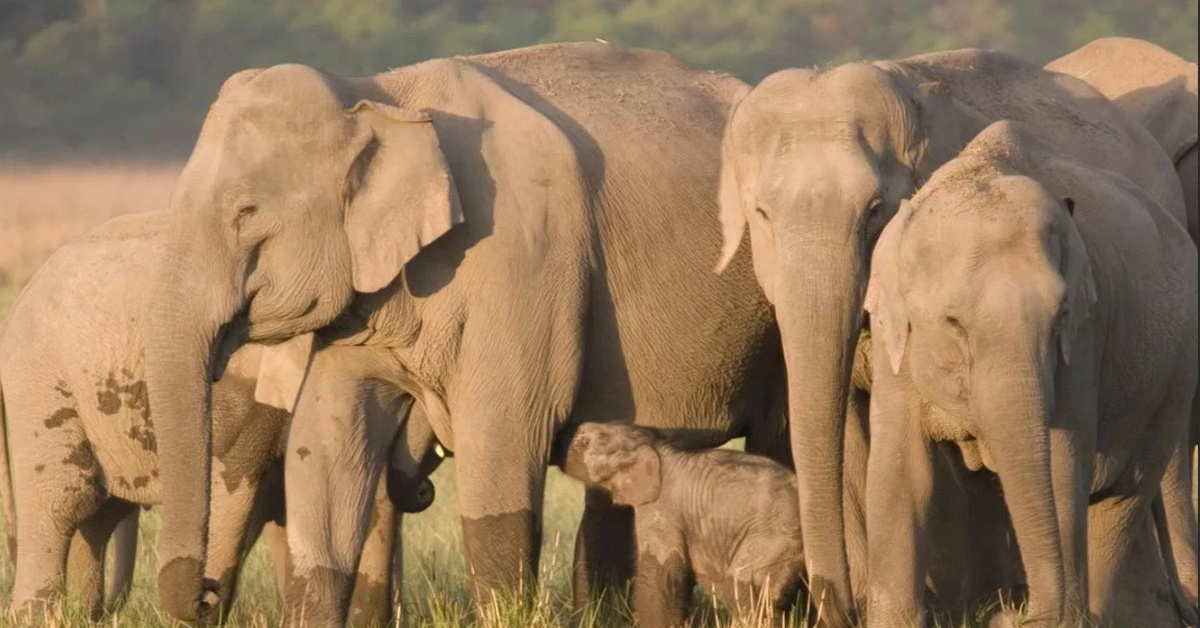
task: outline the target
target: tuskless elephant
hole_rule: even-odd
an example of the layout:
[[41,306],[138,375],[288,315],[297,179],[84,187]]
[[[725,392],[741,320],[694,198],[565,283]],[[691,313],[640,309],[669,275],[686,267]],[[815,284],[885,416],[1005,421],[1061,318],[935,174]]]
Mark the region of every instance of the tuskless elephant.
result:
[[[1187,228],[1194,242],[1200,237],[1197,213],[1200,173],[1197,139],[1200,111],[1198,107],[1197,64],[1186,60],[1150,42],[1122,37],[1109,37],[1095,40],[1074,51],[1047,64],[1046,69],[1073,75],[1087,82],[1114,102],[1150,132],[1174,161],[1183,189],[1187,214]],[[1165,516],[1171,539],[1175,565],[1193,606],[1197,604],[1197,525],[1194,507],[1190,497],[1182,501],[1170,499],[1172,495],[1191,496],[1194,482],[1192,471],[1200,419],[1200,395],[1196,397],[1189,437],[1169,465],[1163,482],[1178,485],[1176,490],[1164,490]]]
[[[129,585],[136,548],[136,507],[161,502],[160,465],[152,411],[146,393],[140,318],[154,264],[166,245],[167,215],[162,211],[116,217],[63,246],[52,255],[18,297],[0,334],[0,423],[5,435],[0,482],[16,568],[12,605],[27,614],[57,595],[67,575],[67,588],[94,617],[115,606]],[[266,523],[284,516],[282,454],[289,421],[288,412],[258,402],[259,397],[289,408],[299,390],[278,387],[271,368],[288,364],[290,355],[301,353],[307,361],[312,338],[306,335],[271,347],[248,343],[232,353],[214,387],[212,516],[208,530],[209,578],[228,592],[218,616],[230,608],[242,559]],[[414,426],[405,421],[409,405],[385,409],[400,432],[388,478],[394,495],[412,498],[399,506],[415,512],[432,501],[432,487],[418,465],[432,445],[432,432],[417,412]],[[377,593],[391,578],[393,508],[381,487],[376,520],[388,529],[369,549],[357,612],[366,619],[389,620],[392,596]],[[118,523],[124,526],[117,540],[117,582],[111,583],[105,605],[103,568],[106,544]],[[308,374],[315,395],[339,365],[326,361]]]
[[1150,529],[1151,505],[1170,456],[1186,433],[1197,381],[1197,252],[1183,225],[1125,177],[1089,166],[1010,120],[991,124],[932,176],[884,229],[875,248],[866,300],[873,342],[873,401],[870,412],[871,447],[867,485],[870,593],[867,617],[870,626],[920,625],[923,613],[919,592],[929,565],[927,518],[932,497],[933,440],[955,443],[969,466],[993,470],[1001,482],[1029,585],[1027,626],[1110,625],[1119,611],[1140,625],[1165,626],[1179,618],[1194,625],[1196,611],[1178,594],[1178,583],[1167,584],[1161,567],[1136,574],[1163,592],[1169,603],[1149,599],[1141,607],[1116,609],[1114,600],[1139,536]]
[[[492,592],[517,592],[536,572],[544,479],[560,429],[582,421],[627,421],[667,428],[696,444],[714,445],[749,432],[780,403],[782,360],[770,306],[752,287],[749,255],[733,261],[723,277],[710,272],[721,243],[715,216],[720,134],[731,100],[745,85],[729,75],[693,70],[666,54],[593,43],[543,45],[484,55],[433,60],[363,78],[342,78],[299,64],[237,72],[219,91],[172,197],[171,254],[160,266],[146,323],[147,385],[161,454],[177,462],[161,472],[165,499],[159,579],[166,611],[189,621],[204,617],[205,527],[207,521],[213,356],[241,341],[237,329],[256,342],[290,338],[314,330],[335,343],[383,348],[370,368],[386,367],[380,382],[419,400],[439,441],[453,450],[467,564],[477,605],[489,604]],[[298,621],[339,626],[375,475],[382,465],[378,442],[315,401],[296,410],[293,422],[326,430],[315,437],[368,448],[353,465],[289,444],[286,462],[289,492],[294,479],[339,501],[287,509],[297,579],[306,582],[306,598],[291,605]],[[585,590],[594,591],[632,568],[630,521],[593,495],[576,545]]]
[[1093,164],[1126,175],[1182,222],[1184,213],[1182,194],[1172,163],[1152,136],[1086,83],[1065,75],[1053,73],[1007,54],[969,49],[923,55],[902,60],[849,64],[822,71],[789,68],[769,76],[733,106],[723,142],[720,199],[724,244],[717,271],[734,258],[748,230],[757,282],[775,308],[786,364],[791,443],[797,471],[806,560],[815,599],[825,599],[826,616],[832,625],[847,625],[854,616],[847,551],[842,510],[843,437],[853,355],[863,321],[862,308],[873,242],[903,200],[992,120],[1011,119],[1028,123],[1033,132]]

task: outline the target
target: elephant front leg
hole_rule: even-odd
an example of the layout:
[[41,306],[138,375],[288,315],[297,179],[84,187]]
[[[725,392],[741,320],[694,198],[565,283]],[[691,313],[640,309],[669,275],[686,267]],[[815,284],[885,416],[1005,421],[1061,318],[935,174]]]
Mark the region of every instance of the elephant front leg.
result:
[[473,600],[484,617],[490,617],[494,605],[516,602],[522,604],[530,602],[535,587],[541,542],[542,502],[549,446],[534,446],[527,434],[529,427],[517,422],[505,422],[511,429],[473,429],[467,425],[477,426],[480,422],[456,421],[456,433],[471,436],[456,439],[456,482],[468,571],[471,575]]
[[375,496],[371,518],[358,567],[350,605],[349,622],[351,626],[391,626],[394,607],[392,601],[393,577],[393,547],[397,529],[397,513],[388,497],[386,479],[381,478]]
[[614,506],[607,492],[596,489],[586,489],[584,510],[575,541],[573,572],[574,612],[577,619],[587,616],[594,603],[616,599],[624,595],[634,573],[635,556],[632,507]]
[[688,559],[685,543],[678,530],[655,524],[654,517],[646,517],[638,523],[637,538],[638,553],[634,594],[634,606],[638,625],[642,628],[673,628],[685,626],[688,620],[693,589],[695,585],[694,573]]
[[880,407],[892,405],[880,401],[882,394],[877,391],[871,411],[872,448],[868,464],[866,517],[869,569],[867,624],[872,627],[921,626],[924,620],[923,597],[929,550],[927,527],[933,488],[933,451],[922,433],[911,408]]
[[[119,499],[109,497],[96,513],[81,523],[72,539],[68,556],[67,575],[67,586],[69,594],[73,596],[93,621],[99,620],[104,611],[104,596],[105,590],[104,565],[106,549],[114,531],[120,523],[132,513],[136,514],[136,505]],[[132,561],[132,557],[117,556],[118,564],[124,558]]]

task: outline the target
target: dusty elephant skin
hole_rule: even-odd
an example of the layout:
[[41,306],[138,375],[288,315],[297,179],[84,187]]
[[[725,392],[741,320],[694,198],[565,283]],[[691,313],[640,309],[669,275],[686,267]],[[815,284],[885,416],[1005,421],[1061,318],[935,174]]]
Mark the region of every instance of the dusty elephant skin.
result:
[[[1015,122],[992,123],[930,179],[884,230],[876,245],[866,303],[873,342],[873,401],[870,412],[871,450],[867,482],[870,595],[867,619],[872,627],[903,625],[923,620],[919,589],[929,565],[927,519],[933,490],[931,440],[956,443],[968,467],[994,470],[1002,486],[1028,580],[1028,625],[1172,625],[1197,619],[1184,600],[1173,600],[1160,554],[1134,548],[1151,539],[1151,506],[1170,457],[1186,434],[1197,380],[1197,252],[1182,224],[1124,176],[1090,167]],[[1140,571],[1122,584],[1149,591],[1134,609],[1117,607],[1118,582],[1131,567]]]
[[1109,37],[1095,40],[1074,51],[1047,64],[1046,69],[1074,76],[1088,83],[1124,110],[1153,136],[1174,162],[1182,185],[1187,209],[1187,228],[1194,242],[1200,235],[1197,214],[1198,177],[1196,159],[1200,105],[1198,101],[1198,78],[1197,65],[1147,41],[1122,37]]
[[1012,119],[1028,123],[1036,134],[1093,164],[1126,175],[1175,216],[1184,217],[1183,200],[1172,164],[1152,136],[1086,83],[997,52],[963,50],[928,54],[897,61],[847,64],[823,71],[792,69],[770,75],[733,106],[722,147],[720,202],[725,246],[717,264],[718,271],[735,255],[748,230],[758,284],[774,305],[787,366],[792,448],[800,482],[798,486],[809,575],[832,584],[829,623],[844,626],[854,618],[850,574],[844,539],[849,536],[842,513],[843,437],[854,349],[863,320],[861,310],[874,240],[905,198],[992,120]]
[[[380,387],[371,394],[381,408],[408,394],[420,404],[440,442],[455,453],[458,501],[464,521],[485,522],[496,543],[467,528],[464,540],[480,604],[496,589],[533,592],[522,579],[534,575],[543,484],[556,434],[562,427],[591,419],[658,423],[699,444],[716,444],[750,431],[783,373],[770,307],[752,287],[749,255],[740,256],[722,277],[710,272],[721,241],[714,223],[720,132],[734,94],[746,86],[728,75],[694,70],[665,54],[588,42],[539,46],[478,56],[433,60],[370,77],[339,78],[299,64],[247,70],[230,77],[214,102],[173,196],[171,254],[160,267],[147,316],[147,381],[160,453],[180,462],[165,470],[162,558],[203,557],[211,430],[210,382],[215,349],[240,340],[227,331],[243,320],[252,342],[291,338],[316,329],[335,346],[361,344],[385,350],[367,361]],[[316,399],[296,407],[293,423],[313,428],[302,438],[362,447],[362,465],[342,469],[307,442],[288,445],[288,482],[343,499],[338,513],[320,498],[288,509],[289,544],[297,549],[295,572],[313,588],[331,583],[314,575],[317,569],[349,574],[382,459],[375,437],[363,437],[361,417],[338,415]],[[345,604],[340,591],[325,591],[288,605]],[[197,609],[182,603],[165,609],[176,617],[194,616]],[[198,572],[192,580],[198,605],[201,585]]]
[[[1046,65],[1047,69],[1075,76],[1087,82],[1119,106],[1151,133],[1175,163],[1185,198],[1188,232],[1195,243],[1200,237],[1200,221],[1197,217],[1200,191],[1200,165],[1197,161],[1199,117],[1197,64],[1186,60],[1150,42],[1122,37],[1110,37],[1096,40]],[[1191,496],[1194,479],[1192,473],[1200,415],[1200,394],[1192,414],[1192,426],[1184,450],[1173,457],[1164,478],[1164,483],[1175,483],[1174,490],[1163,490],[1166,523],[1174,556],[1174,564],[1193,607],[1197,605],[1197,524],[1194,507],[1190,498],[1181,500],[1173,496]]]
[[794,473],[768,458],[731,450],[680,451],[656,432],[632,425],[584,423],[572,434],[563,471],[588,485],[610,493],[614,504],[633,506],[637,544],[634,602],[639,625],[648,628],[665,628],[684,625],[688,620],[694,584],[698,583],[711,586],[732,610],[745,617],[781,624],[785,613],[792,608],[801,589],[803,561]]
[[[9,538],[17,564],[12,606],[29,611],[42,599],[66,587],[93,617],[113,608],[130,584],[136,549],[136,506],[159,503],[162,489],[151,410],[145,392],[140,319],[150,269],[165,243],[164,213],[146,213],[116,218],[60,248],[25,288],[0,333],[0,422],[6,433],[3,487],[6,516],[19,538]],[[212,619],[221,619],[233,604],[239,567],[265,522],[283,515],[282,476],[273,485],[268,476],[281,458],[289,413],[254,402],[261,354],[275,350],[251,343],[233,352],[213,388],[214,436],[213,517],[208,528],[206,588],[220,595],[210,597]],[[432,443],[432,432],[426,426],[391,430],[414,431],[396,450],[393,481],[402,490],[418,491],[428,481],[416,464]],[[189,582],[199,566],[187,556],[163,561],[159,591],[168,606],[194,597]],[[103,563],[110,536],[122,521],[133,521],[117,540],[117,579],[105,594]],[[390,567],[392,534],[373,541],[366,554],[384,554]],[[376,618],[385,622],[392,616],[390,604],[374,604]],[[431,492],[422,501],[406,496],[413,506],[427,507]],[[389,423],[398,427],[403,417],[392,414]],[[392,509],[385,497],[375,509]]]

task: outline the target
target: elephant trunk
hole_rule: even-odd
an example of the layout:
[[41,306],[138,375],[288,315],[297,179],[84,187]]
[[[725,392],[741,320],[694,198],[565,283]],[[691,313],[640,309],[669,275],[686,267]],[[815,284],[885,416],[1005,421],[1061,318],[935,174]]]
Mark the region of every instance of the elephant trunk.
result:
[[977,364],[973,370],[971,393],[975,415],[1006,498],[1029,587],[1029,615],[1035,621],[1061,621],[1067,608],[1068,585],[1058,509],[1069,506],[1055,501],[1050,443],[1050,428],[1054,411],[1053,376],[1019,341],[1010,341],[1010,350],[986,364]]
[[197,284],[197,279],[214,273],[213,263],[196,263],[202,259],[190,238],[173,238],[174,253],[162,262],[146,312],[145,340],[146,384],[154,419],[163,507],[160,532],[158,588],[165,611],[181,621],[199,622],[216,606],[213,592],[205,590],[206,541],[209,521],[211,457],[211,386],[214,364],[213,356],[224,324],[234,316],[239,306],[236,294],[205,290],[219,282]]
[[[843,514],[843,459],[845,418],[854,352],[860,329],[866,265],[858,251],[839,243],[807,249],[783,261],[774,294],[787,370],[791,446],[796,466],[803,537],[813,605],[830,626],[848,625],[854,621],[854,599],[850,583]],[[780,249],[786,255],[786,243]]]

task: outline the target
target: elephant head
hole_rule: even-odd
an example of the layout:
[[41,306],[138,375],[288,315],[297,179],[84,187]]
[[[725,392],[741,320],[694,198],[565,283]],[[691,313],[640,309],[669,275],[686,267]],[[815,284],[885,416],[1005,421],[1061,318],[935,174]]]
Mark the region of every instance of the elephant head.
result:
[[855,63],[824,72],[792,68],[769,76],[733,107],[723,141],[719,204],[725,244],[717,269],[718,273],[732,260],[748,227],[758,282],[775,309],[782,337],[788,376],[792,449],[798,473],[803,535],[816,597],[830,587],[844,609],[848,607],[850,593],[842,514],[843,429],[855,346],[861,325],[861,309],[873,241],[900,204],[932,170],[958,152],[962,143],[952,100],[940,83],[920,83],[872,64]]
[[[989,430],[1014,429],[1030,433],[1051,424],[1055,407],[1055,369],[1071,363],[1073,347],[1080,343],[1081,326],[1089,317],[1096,295],[1087,251],[1073,221],[1074,200],[1053,198],[1039,182],[1025,176],[1005,175],[981,182],[987,175],[942,181],[939,174],[911,203],[903,202],[898,216],[886,227],[877,245],[865,307],[872,317],[873,342],[882,343],[892,372],[898,374],[905,363],[919,394],[954,415],[971,417],[986,438]],[[1002,452],[1007,457],[1036,454],[1032,452]]]
[[578,427],[570,442],[564,470],[567,474],[591,486],[600,487],[611,494],[613,502],[620,505],[641,506],[656,501],[662,488],[661,458],[655,446],[660,439],[653,431],[635,426],[619,424],[585,423]]
[[463,219],[457,192],[429,115],[386,103],[372,81],[338,79],[307,66],[285,65],[239,72],[228,79],[211,108],[172,197],[171,253],[160,263],[146,316],[147,389],[154,409],[164,495],[159,580],[165,610],[181,620],[203,620],[213,593],[203,591],[211,448],[211,382],[220,369],[220,358],[246,339],[269,343],[303,334],[326,325],[346,309],[355,294],[376,292],[393,281],[410,258]]

